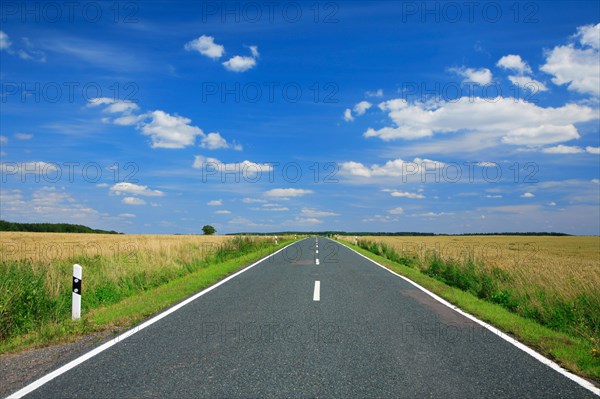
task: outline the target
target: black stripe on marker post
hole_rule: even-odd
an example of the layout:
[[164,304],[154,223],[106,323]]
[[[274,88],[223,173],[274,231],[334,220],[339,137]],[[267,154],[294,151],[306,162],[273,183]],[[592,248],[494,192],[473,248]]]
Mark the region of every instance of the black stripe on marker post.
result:
[[75,277],[73,277],[72,291],[73,293],[81,295],[82,287],[82,280]]

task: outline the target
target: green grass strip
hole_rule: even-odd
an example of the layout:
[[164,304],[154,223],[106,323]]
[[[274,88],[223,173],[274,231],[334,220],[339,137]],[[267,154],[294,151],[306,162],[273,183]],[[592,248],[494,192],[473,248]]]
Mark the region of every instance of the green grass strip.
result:
[[113,304],[92,310],[78,321],[67,321],[48,323],[35,331],[9,340],[0,344],[0,354],[19,351],[26,349],[43,347],[52,344],[73,342],[86,335],[101,331],[112,330],[117,333],[136,325],[143,320],[187,298],[268,255],[266,251],[273,252],[287,245],[291,242],[287,240],[274,247],[258,249],[245,255],[214,264],[146,291],[142,291]]

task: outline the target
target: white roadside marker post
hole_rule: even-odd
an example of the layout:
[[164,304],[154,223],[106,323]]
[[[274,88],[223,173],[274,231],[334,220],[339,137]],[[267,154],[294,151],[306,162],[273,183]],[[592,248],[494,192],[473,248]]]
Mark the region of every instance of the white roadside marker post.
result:
[[275,245],[278,245],[278,237],[276,236],[274,237],[275,243]]
[[77,264],[73,264],[73,273],[72,296],[72,320],[76,320],[80,319],[81,315],[81,299],[82,277],[82,267]]
[[354,238],[354,245],[357,245],[358,239],[358,238],[356,235]]

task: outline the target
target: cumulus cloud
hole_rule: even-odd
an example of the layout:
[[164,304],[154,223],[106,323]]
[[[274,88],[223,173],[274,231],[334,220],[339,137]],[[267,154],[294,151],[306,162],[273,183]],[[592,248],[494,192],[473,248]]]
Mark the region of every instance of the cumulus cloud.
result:
[[521,195],[522,198],[532,198],[536,196],[534,194],[530,192],[527,192]]
[[492,82],[492,73],[489,69],[485,68],[476,69],[463,67],[458,68],[451,68],[450,71],[455,73],[460,76],[464,78],[463,83],[476,83],[480,85],[486,85]]
[[218,210],[213,213],[217,214],[226,215],[231,214],[231,211],[227,210]]
[[584,151],[579,147],[575,146],[571,146],[560,145],[552,147],[547,147],[542,149],[542,152],[552,154],[570,154],[581,153]]
[[243,56],[237,55],[222,63],[225,68],[230,71],[235,72],[244,72],[251,69],[257,65],[257,58],[259,57],[258,46],[249,46],[251,52],[251,56]]
[[600,74],[599,59],[600,55],[599,51],[600,23],[595,25],[590,25],[579,27],[577,33],[573,38],[578,39],[579,45],[573,43],[557,46],[547,52],[545,64],[539,69],[553,76],[552,82],[557,85],[566,85],[569,90],[584,94],[590,94],[596,96],[600,96]]
[[591,154],[596,154],[596,155],[600,154],[600,147],[595,147],[587,146],[585,151]]
[[209,133],[201,139],[201,143],[200,146],[207,149],[211,150],[220,149],[234,149],[240,151],[243,149],[241,145],[236,143],[230,143],[217,132],[212,132],[214,133]]
[[151,136],[151,148],[171,148],[169,149],[183,148],[194,144],[197,136],[203,136],[203,132],[199,127],[191,125],[191,119],[176,115],[172,115],[160,110],[149,112],[150,122],[146,123],[141,126],[141,131],[144,135]]
[[157,197],[155,196],[162,196],[165,194],[161,191],[157,190],[152,190],[145,186],[127,182],[121,182],[117,183],[110,188],[110,192],[111,192],[117,195],[128,194]]
[[498,97],[493,99],[476,97],[463,97],[452,102],[448,102],[441,100],[431,103],[416,102],[410,103],[402,99],[391,100],[380,104],[379,108],[387,112],[394,125],[377,130],[370,128],[364,133],[364,137],[378,137],[385,141],[400,139],[415,139],[431,136],[435,133],[453,133],[465,131],[493,137],[501,136],[505,143],[519,145],[540,145],[557,143],[579,138],[579,133],[573,124],[598,119],[598,113],[589,107],[575,104],[567,104],[557,108],[549,107],[545,108],[520,99]]
[[404,209],[400,207],[398,207],[393,209],[392,209],[387,212],[394,215],[404,214]]
[[361,116],[365,114],[367,110],[371,108],[372,104],[370,102],[366,101],[361,101],[354,106],[353,110],[356,115]]
[[217,59],[221,57],[225,52],[224,46],[214,43],[214,37],[210,36],[203,35],[189,42],[184,45],[185,50],[190,51],[196,51],[201,54],[208,57],[213,59]]
[[413,199],[424,199],[425,197],[426,196],[420,193],[405,192],[397,191],[391,191],[390,194],[393,197],[397,197]]
[[352,176],[367,177],[375,177],[379,176],[388,177],[399,177],[399,176],[416,174],[424,169],[428,170],[432,170],[443,167],[444,163],[427,159],[415,158],[411,161],[405,161],[401,159],[391,160],[382,165],[375,164],[368,166],[361,163],[352,161],[342,162],[340,165],[340,173]]
[[347,123],[348,122],[354,121],[354,117],[352,115],[352,111],[350,108],[346,108],[344,112],[344,119]]
[[291,197],[298,197],[314,193],[314,191],[305,189],[285,188],[286,189],[281,188],[277,189],[272,189],[265,192],[263,196],[273,198],[278,198],[282,200],[288,199]]
[[221,206],[223,205],[222,200],[212,200],[207,203],[208,206]]
[[530,67],[526,62],[521,59],[520,55],[514,55],[510,54],[500,58],[496,65],[501,68],[514,71],[520,74],[531,73],[532,71]]
[[507,78],[515,85],[527,89],[532,92],[543,92],[549,90],[545,84],[531,77],[527,76],[512,76],[512,75]]
[[192,167],[195,169],[205,169],[221,173],[236,173],[247,178],[252,178],[261,173],[265,172],[269,172],[273,169],[272,165],[266,164],[261,164],[245,160],[243,162],[235,163],[225,163],[215,158],[200,156],[202,155],[196,155]]
[[87,106],[92,107],[104,106],[103,112],[112,115],[116,114],[120,116],[113,119],[107,118],[106,121],[120,126],[134,126],[143,134],[150,137],[150,144],[152,148],[179,149],[194,145],[198,137],[202,138],[200,146],[207,149],[227,149],[242,150],[242,145],[235,143],[230,143],[217,132],[210,133],[205,135],[202,129],[192,124],[191,119],[177,115],[173,115],[161,110],[157,110],[140,114],[135,113],[140,109],[138,105],[129,101],[117,100],[105,97],[89,99]]

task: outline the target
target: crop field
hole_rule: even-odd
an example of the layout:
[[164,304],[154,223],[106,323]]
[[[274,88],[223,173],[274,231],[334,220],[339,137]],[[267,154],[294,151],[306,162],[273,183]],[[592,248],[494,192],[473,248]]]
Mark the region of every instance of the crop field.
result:
[[[365,236],[359,238],[359,246],[392,260],[418,269],[422,272],[446,283],[472,293],[491,302],[500,304],[514,312],[535,320],[546,326],[597,341],[600,336],[600,237],[520,236],[408,236],[399,237]],[[354,237],[340,237],[353,243]]]
[[246,237],[178,235],[116,235],[2,232],[0,243],[0,343],[13,337],[31,332],[48,323],[58,323],[70,319],[72,267],[75,262],[83,266],[83,312],[114,303],[135,294],[164,284],[175,279],[203,269],[209,269],[222,262],[255,251],[266,254],[273,249],[274,241],[272,237]]

